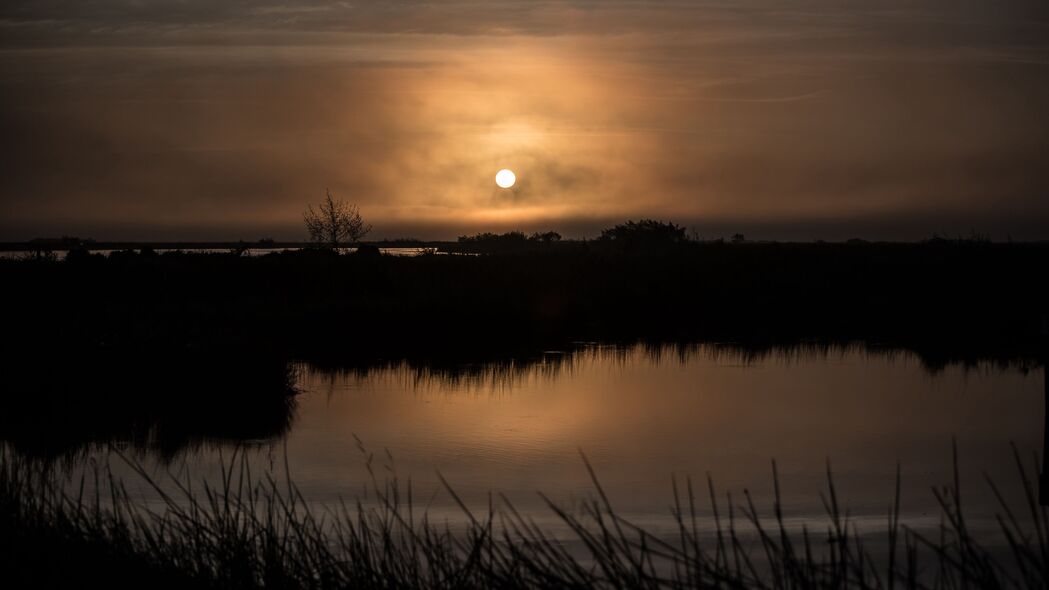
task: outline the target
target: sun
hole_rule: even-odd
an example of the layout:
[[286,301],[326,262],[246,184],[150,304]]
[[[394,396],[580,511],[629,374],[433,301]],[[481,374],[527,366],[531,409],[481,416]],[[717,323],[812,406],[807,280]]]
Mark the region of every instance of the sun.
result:
[[516,183],[516,176],[513,171],[506,169],[502,169],[496,174],[495,178],[496,184],[500,187],[505,189],[510,188]]

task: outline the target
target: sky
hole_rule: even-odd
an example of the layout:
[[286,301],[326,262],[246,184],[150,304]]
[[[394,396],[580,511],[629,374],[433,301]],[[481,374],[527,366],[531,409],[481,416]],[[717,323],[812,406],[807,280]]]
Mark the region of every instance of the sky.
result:
[[[981,233],[999,240],[1049,239],[1049,5],[1043,0],[659,0],[639,1],[402,0],[386,2],[147,0],[5,0],[0,6],[0,241],[71,234],[103,240],[306,239],[302,211],[330,191],[359,206],[375,238],[449,239],[478,231],[556,230],[569,237],[594,237],[605,227],[638,217],[670,220],[711,238],[739,233],[764,240],[916,239]],[[493,178],[500,168],[514,169],[519,183],[511,190],[498,189]]]

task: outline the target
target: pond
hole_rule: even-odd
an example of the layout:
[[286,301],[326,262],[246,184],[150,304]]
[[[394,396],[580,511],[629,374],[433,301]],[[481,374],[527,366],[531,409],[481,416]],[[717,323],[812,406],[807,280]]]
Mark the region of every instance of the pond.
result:
[[[950,366],[932,371],[911,353],[863,348],[798,347],[760,352],[718,345],[684,347],[592,346],[570,353],[550,352],[535,360],[434,369],[399,363],[366,369],[333,371],[300,364],[290,428],[280,437],[234,441],[205,440],[163,460],[133,447],[123,452],[156,474],[166,470],[213,478],[236,446],[256,470],[270,470],[282,477],[285,465],[307,501],[331,507],[340,499],[374,501],[373,482],[411,483],[414,506],[439,521],[462,522],[466,517],[441,482],[438,472],[471,509],[487,510],[490,494],[503,496],[553,534],[564,530],[537,492],[569,508],[594,495],[595,486],[581,457],[585,456],[620,515],[655,532],[674,530],[672,477],[681,485],[691,476],[700,506],[708,506],[707,475],[711,476],[721,502],[741,502],[747,489],[761,512],[771,516],[773,496],[772,460],[776,461],[787,525],[820,529],[826,522],[821,493],[826,494],[828,461],[840,499],[864,534],[885,530],[898,464],[902,479],[902,522],[917,529],[936,530],[941,518],[931,487],[952,481],[952,440],[956,440],[969,528],[993,536],[997,505],[983,475],[991,477],[1010,501],[1022,504],[1022,492],[1011,443],[1018,449],[1029,475],[1037,478],[1032,454],[1042,448],[1045,389],[1043,371],[1019,366]],[[74,471],[93,461],[108,461],[118,473],[134,481],[131,470],[103,445],[94,444],[71,460]],[[148,497],[145,487],[135,483],[129,488]],[[713,526],[708,514],[700,526]]]

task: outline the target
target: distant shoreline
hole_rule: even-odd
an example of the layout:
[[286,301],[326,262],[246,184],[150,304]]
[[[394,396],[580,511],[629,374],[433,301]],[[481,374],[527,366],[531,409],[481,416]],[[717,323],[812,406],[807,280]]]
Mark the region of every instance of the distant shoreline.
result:
[[[314,247],[314,243],[306,241],[227,240],[223,241],[108,241],[83,240],[76,242],[64,242],[61,238],[24,241],[0,241],[0,252],[28,252],[40,250],[66,250],[76,247],[82,247],[91,251],[104,250],[139,250],[143,249],[164,250],[227,250],[247,247],[265,249],[300,249]],[[935,237],[921,240],[871,240],[856,238],[845,240],[826,240],[814,239],[809,241],[789,240],[747,240],[745,244],[786,245],[871,245],[902,246],[927,244],[939,241],[964,243],[970,241],[967,237],[953,238],[942,238]],[[457,240],[384,239],[362,241],[356,244],[344,244],[343,247],[370,246],[381,248],[455,248],[463,243]],[[1049,240],[1021,240],[1001,241],[987,240],[986,243],[997,245],[1040,245],[1049,244]],[[583,244],[596,240],[583,238],[566,238],[559,241],[560,244]],[[697,240],[698,244],[713,244],[729,241],[722,238]]]
[[[311,242],[279,241],[171,241],[167,242],[155,241],[86,241],[76,244],[65,243],[57,240],[0,242],[0,252],[5,251],[20,252],[42,250],[67,250],[73,247],[83,247],[89,250],[138,250],[147,248],[155,250],[194,250],[233,249],[245,247],[272,249],[300,249],[314,246]],[[456,241],[420,241],[379,240],[360,242],[360,245],[373,246],[382,248],[395,247],[409,247],[430,248],[454,245]]]

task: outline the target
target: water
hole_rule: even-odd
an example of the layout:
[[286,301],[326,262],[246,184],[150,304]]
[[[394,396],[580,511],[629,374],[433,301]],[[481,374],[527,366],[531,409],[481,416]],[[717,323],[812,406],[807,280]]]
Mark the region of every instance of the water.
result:
[[[432,252],[434,248],[414,247],[389,247],[379,249],[382,254],[394,256],[415,256]],[[202,254],[214,253],[225,254],[231,253],[231,249],[207,248],[196,248],[170,249],[161,248],[153,250],[159,254],[174,252],[181,252]],[[241,255],[255,257],[278,253],[285,251],[296,251],[301,248],[246,248]],[[31,257],[34,253],[30,251],[8,250],[0,250],[0,259],[8,259],[17,260]],[[68,253],[66,249],[46,250],[53,254],[56,261],[64,260]],[[121,250],[105,249],[92,249],[88,253],[108,256]],[[339,248],[340,254],[355,252],[357,248]]]
[[[490,493],[503,494],[519,509],[556,532],[559,525],[536,492],[570,506],[594,493],[580,454],[587,456],[620,515],[654,530],[671,530],[671,477],[694,477],[704,506],[708,472],[721,492],[731,491],[736,503],[748,489],[761,510],[771,515],[771,459],[777,460],[786,516],[792,526],[826,523],[819,493],[826,490],[826,461],[830,459],[839,494],[864,532],[881,531],[892,499],[898,460],[903,482],[903,523],[929,531],[939,525],[939,512],[929,487],[951,482],[951,437],[958,441],[965,504],[972,530],[991,534],[996,507],[982,474],[994,477],[1010,500],[1022,500],[1010,443],[1015,443],[1030,466],[1032,452],[1041,449],[1044,406],[1043,372],[1008,368],[954,366],[932,373],[914,355],[849,349],[786,351],[756,357],[709,345],[685,352],[594,347],[572,355],[550,353],[537,362],[441,371],[423,370],[404,365],[342,373],[301,366],[298,401],[291,430],[282,439],[249,441],[248,457],[260,467],[282,472],[285,456],[293,477],[308,501],[331,506],[338,498],[365,497],[371,478],[411,480],[415,504],[437,518],[461,523],[463,516],[436,476],[440,472],[470,506],[484,511]],[[197,475],[216,475],[220,453],[228,460],[231,444],[210,443],[183,452],[174,465]],[[162,463],[147,455],[139,456],[153,472],[163,471]],[[106,454],[97,446],[79,460]]]

